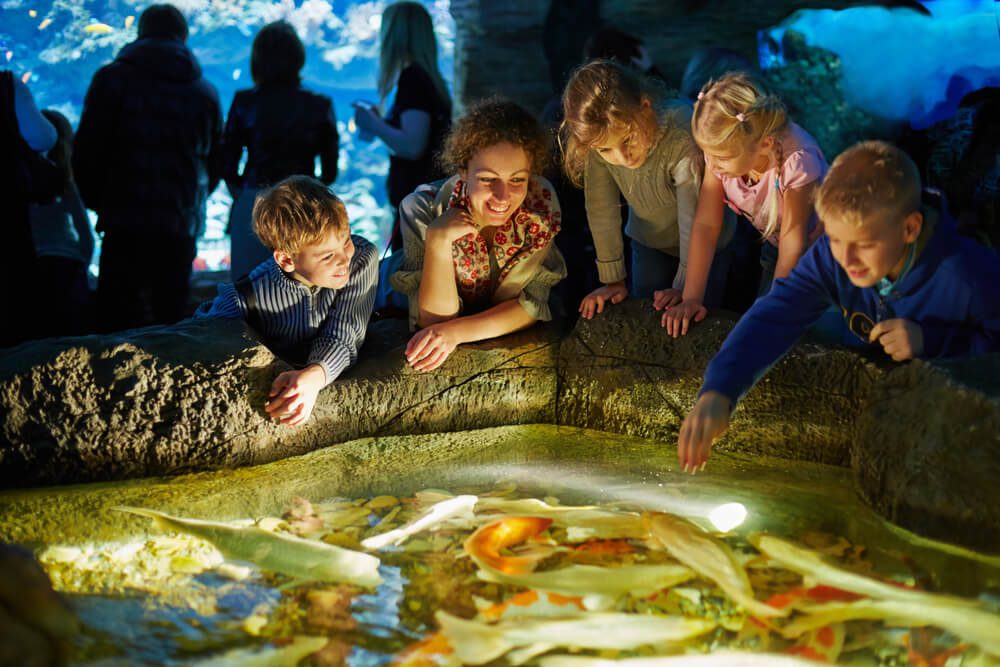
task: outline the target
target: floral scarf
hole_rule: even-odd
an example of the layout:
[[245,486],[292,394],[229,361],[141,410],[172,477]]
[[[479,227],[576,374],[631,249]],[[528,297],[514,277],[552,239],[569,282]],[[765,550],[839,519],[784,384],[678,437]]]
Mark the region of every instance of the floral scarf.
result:
[[[493,240],[492,252],[499,270],[497,284],[492,283],[490,251],[485,240],[479,232],[471,233],[455,241],[451,247],[459,295],[467,305],[492,301],[497,302],[515,297],[517,293],[506,295],[497,300],[498,291],[516,267],[534,263],[545,256],[539,253],[549,247],[561,227],[561,213],[557,205],[552,207],[553,194],[549,187],[543,186],[538,179],[532,178],[524,201],[496,231]],[[447,208],[459,207],[470,208],[464,180],[458,179],[448,199]]]

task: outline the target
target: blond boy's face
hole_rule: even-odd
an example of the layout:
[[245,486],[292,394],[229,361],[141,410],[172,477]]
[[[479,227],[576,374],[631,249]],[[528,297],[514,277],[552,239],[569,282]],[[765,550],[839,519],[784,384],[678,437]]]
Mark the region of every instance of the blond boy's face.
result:
[[279,250],[274,250],[274,258],[284,272],[291,274],[293,278],[306,285],[334,289],[340,289],[347,285],[350,274],[350,265],[355,249],[349,231],[340,232],[331,229],[320,241],[304,246],[293,256]]
[[824,220],[825,232],[829,239],[831,252],[835,260],[843,268],[852,284],[862,288],[872,287],[884,278],[897,279],[905,264],[907,245],[916,241],[922,226],[922,215],[915,211],[901,221],[875,221],[859,226],[839,220]]

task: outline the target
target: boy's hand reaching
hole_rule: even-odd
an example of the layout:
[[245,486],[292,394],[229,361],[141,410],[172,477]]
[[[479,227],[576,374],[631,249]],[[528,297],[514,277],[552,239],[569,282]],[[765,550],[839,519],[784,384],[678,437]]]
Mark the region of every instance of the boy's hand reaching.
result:
[[668,334],[675,338],[679,335],[686,335],[690,322],[699,322],[707,316],[707,310],[700,300],[692,299],[686,299],[676,305],[668,306],[662,315],[661,324],[667,330]]
[[623,281],[608,284],[594,290],[583,299],[578,310],[581,315],[586,319],[592,319],[594,315],[602,313],[606,304],[617,304],[628,298],[628,290]]
[[326,385],[326,375],[323,367],[317,364],[311,364],[302,370],[281,372],[273,381],[265,410],[271,418],[275,419],[281,423],[294,426],[304,423],[309,419],[319,392]]
[[892,359],[896,361],[902,361],[918,357],[923,353],[923,333],[919,325],[906,319],[897,318],[879,322],[872,329],[869,336],[870,342],[878,342]]
[[707,391],[699,397],[694,407],[683,422],[678,439],[678,458],[681,468],[686,472],[694,473],[703,468],[709,456],[709,452],[714,440],[723,434],[728,428],[731,409],[730,400],[716,391]]

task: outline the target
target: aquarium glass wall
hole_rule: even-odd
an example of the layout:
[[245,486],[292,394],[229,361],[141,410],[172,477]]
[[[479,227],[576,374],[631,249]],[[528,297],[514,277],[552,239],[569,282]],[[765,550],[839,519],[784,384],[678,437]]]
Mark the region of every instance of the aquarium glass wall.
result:
[[[189,21],[189,44],[201,64],[206,78],[217,88],[225,114],[236,90],[253,87],[249,64],[251,43],[259,27],[281,18],[292,23],[308,50],[303,76],[304,86],[330,96],[334,101],[341,143],[339,174],[333,189],[346,203],[354,232],[365,236],[381,248],[386,245],[391,217],[384,188],[389,156],[382,142],[363,143],[352,130],[350,103],[358,98],[378,102],[375,90],[381,14],[387,1],[317,0],[271,2],[263,0],[173,0]],[[126,0],[1,0],[0,5],[0,65],[27,82],[40,108],[56,108],[77,125],[89,81],[98,68],[111,61],[122,47],[136,38],[139,15],[151,2]],[[229,240],[224,233],[231,199],[224,185],[220,185],[209,202],[207,231],[200,245],[197,269],[219,269],[228,266]],[[450,82],[455,26],[448,11],[448,0],[424,0],[437,28],[440,70]]]

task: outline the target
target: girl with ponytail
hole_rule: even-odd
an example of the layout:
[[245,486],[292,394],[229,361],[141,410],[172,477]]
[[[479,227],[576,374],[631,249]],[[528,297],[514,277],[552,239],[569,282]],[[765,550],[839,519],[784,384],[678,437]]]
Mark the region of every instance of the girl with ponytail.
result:
[[722,225],[724,204],[746,218],[762,236],[760,296],[768,292],[773,278],[786,278],[808,247],[823,231],[813,207],[813,195],[828,170],[828,165],[816,141],[790,119],[780,98],[770,93],[756,80],[744,73],[730,73],[705,85],[698,94],[692,118],[692,134],[705,159],[705,170],[691,233],[687,276],[680,304],[653,303],[659,309],[664,307],[663,326],[674,336],[686,334],[690,321],[700,321],[707,313],[702,301],[715,247]]

